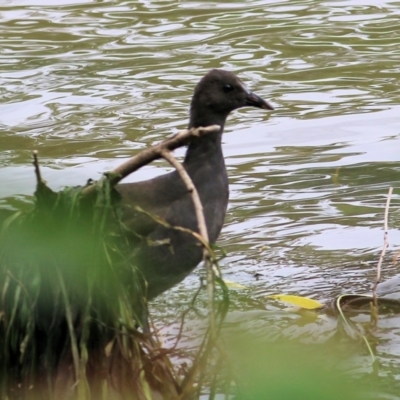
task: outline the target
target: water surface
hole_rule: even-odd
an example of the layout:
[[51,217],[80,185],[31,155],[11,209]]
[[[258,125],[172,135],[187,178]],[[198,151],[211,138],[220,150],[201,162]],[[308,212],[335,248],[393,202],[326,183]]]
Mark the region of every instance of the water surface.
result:
[[[395,186],[390,209],[389,253],[384,264],[384,278],[395,275],[399,267],[393,258],[399,248],[400,104],[399,75],[400,49],[400,2],[359,0],[335,1],[272,1],[266,0],[215,2],[186,0],[178,2],[138,1],[38,0],[7,0],[0,4],[0,173],[2,206],[17,207],[29,201],[35,187],[30,152],[38,148],[44,177],[52,188],[82,184],[89,178],[96,179],[131,155],[186,126],[189,101],[195,84],[210,68],[225,68],[236,72],[250,88],[273,103],[277,109],[272,113],[244,108],[230,116],[224,137],[224,151],[230,179],[231,200],[226,222],[219,243],[228,253],[222,264],[225,277],[249,288],[232,294],[233,310],[252,310],[266,303],[265,296],[274,293],[300,294],[326,301],[343,292],[363,293],[370,290],[383,240],[383,216],[388,186]],[[175,289],[155,301],[154,311],[167,319],[176,315],[177,304],[186,304],[198,284],[198,271]],[[396,350],[400,341],[396,336],[381,355],[384,366],[399,361]],[[136,173],[130,180],[146,179],[170,169],[161,162]]]

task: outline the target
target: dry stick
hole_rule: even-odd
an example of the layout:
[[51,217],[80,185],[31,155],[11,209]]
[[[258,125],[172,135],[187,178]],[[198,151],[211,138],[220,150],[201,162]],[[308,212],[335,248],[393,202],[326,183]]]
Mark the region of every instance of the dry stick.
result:
[[[170,152],[166,150],[162,150],[161,154],[177,171],[191,195],[194,206],[200,234],[206,243],[209,243],[208,233],[205,220],[202,203],[197,190],[190,177],[185,169]],[[213,304],[214,300],[214,285],[212,265],[210,261],[210,255],[206,247],[203,245],[203,259],[205,263],[207,280],[208,299],[210,332],[211,340],[214,340],[216,332],[215,327],[215,313]]]
[[33,163],[35,170],[36,177],[37,181],[37,185],[41,185],[43,182],[41,176],[39,165],[38,156],[38,152],[39,151],[35,150],[33,152],[33,159],[34,159]]
[[[204,240],[203,236],[196,232],[190,229],[179,226],[169,224],[166,220],[151,213],[147,212],[139,206],[135,206],[134,209],[137,211],[146,215],[157,223],[167,228],[177,230],[191,235],[197,239],[203,246],[207,248],[207,250],[212,257],[210,257],[214,259],[216,258],[214,254],[213,250],[208,242]],[[216,271],[216,273],[218,272],[220,271]]]
[[191,195],[195,210],[199,231],[201,235],[207,243],[209,241],[208,237],[208,233],[204,216],[202,203],[197,190],[190,177],[187,172],[183,166],[169,151],[163,150],[160,155],[169,162],[177,171],[181,178],[185,184],[187,189]]
[[378,305],[377,296],[377,287],[380,281],[381,277],[381,268],[385,254],[386,250],[389,246],[388,237],[388,223],[389,207],[393,191],[393,187],[390,187],[389,190],[385,208],[384,221],[384,242],[383,246],[377,267],[377,273],[375,283],[373,287],[373,302],[377,316]]
[[[214,343],[216,336],[214,300],[214,290],[213,267],[210,261],[211,255],[208,249],[209,239],[202,204],[197,190],[190,177],[182,164],[176,160],[169,151],[165,150],[162,153],[163,158],[167,160],[177,171],[191,195],[194,206],[203,249],[203,259],[205,263],[207,280],[209,316],[209,321],[210,343]],[[180,398],[186,393],[184,389]],[[183,385],[184,387],[188,385]]]
[[[206,127],[201,127],[182,130],[172,137],[167,139],[156,145],[142,151],[122,164],[112,171],[107,174],[108,175],[105,179],[109,179],[110,185],[115,186],[123,179],[140,168],[157,159],[162,158],[161,153],[166,150],[171,151],[186,144],[195,137],[200,137],[220,131],[221,127],[218,125],[213,125]],[[83,194],[87,195],[95,190],[96,185],[92,185],[87,187],[83,190]]]

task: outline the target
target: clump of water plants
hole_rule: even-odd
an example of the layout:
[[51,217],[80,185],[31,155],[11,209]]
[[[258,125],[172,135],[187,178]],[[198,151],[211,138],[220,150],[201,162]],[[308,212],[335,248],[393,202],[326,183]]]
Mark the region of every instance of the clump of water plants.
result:
[[84,193],[85,188],[69,188],[55,194],[40,180],[35,196],[35,203],[32,211],[16,213],[3,224],[0,239],[0,397],[6,399],[68,399],[151,398],[150,393],[158,390],[167,399],[173,391],[173,379],[162,379],[171,372],[150,359],[157,346],[139,330],[146,322],[146,305],[143,293],[143,283],[137,270],[131,262],[126,230],[119,217],[118,198],[106,179],[96,184],[96,189],[88,195]]

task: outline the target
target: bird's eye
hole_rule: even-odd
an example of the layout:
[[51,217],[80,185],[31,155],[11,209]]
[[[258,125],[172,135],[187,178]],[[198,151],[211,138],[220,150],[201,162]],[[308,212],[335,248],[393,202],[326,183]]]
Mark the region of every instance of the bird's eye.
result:
[[230,84],[225,84],[223,87],[223,91],[226,93],[230,92],[234,90],[234,87]]

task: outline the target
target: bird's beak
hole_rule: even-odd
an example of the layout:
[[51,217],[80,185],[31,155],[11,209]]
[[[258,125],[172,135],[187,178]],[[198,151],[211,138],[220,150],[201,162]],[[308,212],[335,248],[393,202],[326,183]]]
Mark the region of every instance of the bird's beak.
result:
[[250,92],[249,92],[246,98],[246,105],[269,110],[274,110],[274,108],[271,104],[260,97],[254,93]]

